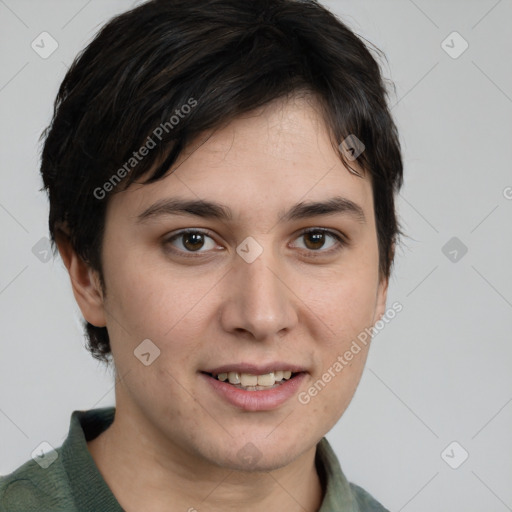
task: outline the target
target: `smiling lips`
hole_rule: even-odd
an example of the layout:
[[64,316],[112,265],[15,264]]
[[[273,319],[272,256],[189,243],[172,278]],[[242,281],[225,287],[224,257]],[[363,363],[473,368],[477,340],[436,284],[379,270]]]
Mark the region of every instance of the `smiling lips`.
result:
[[[220,372],[222,378],[226,377],[225,381],[219,380],[219,373],[200,372],[200,375],[215,394],[236,408],[251,412],[264,411],[269,411],[280,407],[297,394],[307,377],[308,372],[302,371],[294,373],[290,370],[278,370],[259,374],[233,371],[227,372]],[[269,384],[273,378],[274,384],[270,386],[260,385],[242,387],[241,382],[258,382],[259,377]],[[241,383],[233,384],[228,380],[231,373],[235,380],[240,379]],[[276,382],[275,378],[280,376],[280,371],[283,375],[281,380]],[[286,372],[290,374],[289,379],[284,378]]]

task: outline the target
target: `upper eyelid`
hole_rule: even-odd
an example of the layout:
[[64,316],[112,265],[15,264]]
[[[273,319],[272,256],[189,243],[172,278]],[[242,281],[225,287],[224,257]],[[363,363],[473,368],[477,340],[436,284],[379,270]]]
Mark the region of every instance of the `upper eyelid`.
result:
[[214,236],[211,231],[200,228],[186,228],[179,231],[168,236],[164,236],[164,242],[168,242],[173,241],[181,236],[192,233],[199,233],[205,235],[209,237],[213,240],[216,241]]
[[348,240],[348,237],[343,233],[339,231],[328,228],[318,227],[311,227],[309,228],[305,228],[299,231],[298,236],[306,234],[310,232],[322,232],[336,237],[337,236],[343,239],[344,240]]

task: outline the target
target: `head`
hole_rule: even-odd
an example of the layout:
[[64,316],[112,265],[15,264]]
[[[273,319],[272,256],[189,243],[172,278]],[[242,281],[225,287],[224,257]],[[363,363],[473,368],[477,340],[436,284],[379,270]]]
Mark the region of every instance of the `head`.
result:
[[[283,0],[240,2],[236,0],[153,0],[110,21],[72,64],[60,88],[51,125],[46,131],[41,170],[50,200],[49,228],[69,271],[75,296],[83,314],[90,353],[107,363],[112,359],[123,384],[120,398],[164,436],[180,441],[185,450],[234,466],[237,452],[249,440],[260,439],[265,468],[282,463],[281,457],[293,457],[300,438],[310,447],[337,421],[350,402],[364,366],[368,346],[363,347],[346,368],[307,405],[294,401],[275,409],[257,413],[258,421],[221,400],[209,415],[204,410],[211,398],[202,372],[235,362],[288,361],[303,368],[309,387],[347,350],[360,332],[374,324],[384,312],[398,228],[393,199],[402,182],[402,162],[396,128],[386,104],[386,88],[377,62],[361,39],[316,1]],[[308,407],[307,421],[269,437],[264,435],[288,414],[304,415]],[[146,338],[160,351],[158,357],[147,367],[133,354]],[[356,159],[344,150],[353,140],[364,143]],[[199,435],[207,422],[212,436]],[[271,450],[282,445],[283,455]]]

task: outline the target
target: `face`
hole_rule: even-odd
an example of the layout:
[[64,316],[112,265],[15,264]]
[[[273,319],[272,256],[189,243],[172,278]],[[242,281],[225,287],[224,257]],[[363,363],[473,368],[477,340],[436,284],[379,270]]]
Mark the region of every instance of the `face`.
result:
[[[207,464],[233,469],[247,468],[247,454],[253,455],[253,469],[266,470],[285,466],[312,447],[333,427],[351,401],[367,358],[368,343],[349,359],[344,356],[359,334],[379,320],[385,308],[386,282],[380,279],[377,239],[370,178],[355,176],[344,167],[312,102],[297,99],[284,103],[276,103],[238,119],[183,154],[168,176],[152,184],[135,184],[109,199],[102,255],[106,294],[92,316],[108,327],[119,383],[116,390],[117,408],[142,426],[171,453],[179,452]],[[270,390],[244,390],[206,374],[240,372],[255,375],[288,369],[298,374]],[[254,378],[242,375],[243,383],[254,384]],[[178,201],[191,202],[183,212]]]

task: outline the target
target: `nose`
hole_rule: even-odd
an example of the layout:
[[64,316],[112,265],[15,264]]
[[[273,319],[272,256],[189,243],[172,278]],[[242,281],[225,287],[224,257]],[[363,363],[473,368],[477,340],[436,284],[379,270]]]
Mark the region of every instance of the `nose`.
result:
[[297,299],[292,290],[281,265],[266,249],[253,263],[248,263],[238,256],[233,267],[227,278],[226,300],[223,304],[221,315],[221,322],[224,330],[231,333],[248,333],[256,340],[263,341],[267,339],[274,339],[293,328],[298,322],[297,309],[295,303]]

